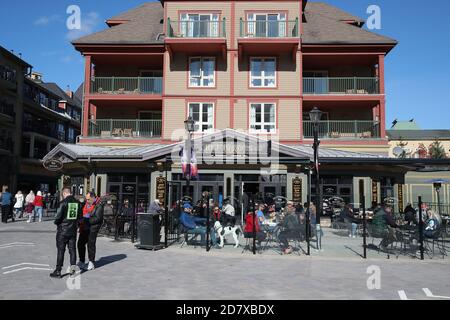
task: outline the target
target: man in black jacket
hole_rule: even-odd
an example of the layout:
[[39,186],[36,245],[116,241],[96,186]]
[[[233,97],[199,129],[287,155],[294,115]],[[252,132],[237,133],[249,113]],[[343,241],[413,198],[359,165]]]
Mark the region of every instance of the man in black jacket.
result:
[[82,209],[80,203],[72,196],[70,188],[64,188],[62,191],[62,200],[58,209],[54,223],[57,225],[56,241],[57,247],[57,262],[55,271],[49,275],[50,277],[61,278],[61,272],[64,261],[65,248],[68,246],[70,258],[71,270],[72,275],[75,271],[76,259],[76,242],[78,223],[79,220],[82,216]]

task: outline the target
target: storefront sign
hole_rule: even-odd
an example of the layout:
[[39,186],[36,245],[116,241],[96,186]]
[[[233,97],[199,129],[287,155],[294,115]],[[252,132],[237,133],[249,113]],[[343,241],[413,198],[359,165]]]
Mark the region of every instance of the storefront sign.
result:
[[398,208],[400,213],[403,213],[404,204],[403,201],[403,186],[402,184],[398,184]]
[[378,182],[374,180],[372,180],[372,201],[376,203],[378,203]]
[[123,193],[134,193],[136,189],[136,186],[134,185],[128,184],[124,184],[123,187]]
[[63,169],[63,164],[60,160],[56,159],[48,159],[50,160],[46,160],[43,164],[44,168],[45,168],[50,171],[59,171]]
[[301,179],[297,177],[292,180],[292,198],[293,202],[302,203],[302,179]]
[[156,180],[156,197],[159,201],[162,206],[166,205],[165,204],[166,186],[166,179],[163,177],[157,177]]

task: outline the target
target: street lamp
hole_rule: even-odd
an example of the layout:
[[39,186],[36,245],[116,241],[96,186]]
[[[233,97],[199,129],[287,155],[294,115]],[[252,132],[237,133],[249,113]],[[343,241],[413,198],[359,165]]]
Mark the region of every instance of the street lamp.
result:
[[192,144],[191,139],[191,135],[195,130],[195,122],[191,116],[189,116],[187,120],[184,121],[186,131],[188,132],[188,137],[186,141],[185,150],[186,153],[187,151],[187,164],[186,185],[186,191],[188,196],[190,196],[190,186],[191,166],[191,146]]
[[437,197],[438,207],[438,211],[440,217],[441,215],[440,198],[440,191],[442,186],[442,182],[441,181],[437,181],[433,183],[433,185],[436,191]]
[[319,154],[318,154],[320,142],[318,136],[319,126],[320,120],[322,116],[322,112],[315,106],[309,113],[310,119],[313,122],[314,140],[313,148],[314,152],[314,164],[316,179],[315,183],[316,187],[316,204],[317,202],[316,211],[316,236],[318,249],[321,249],[321,232],[320,219],[322,211],[322,206],[323,206],[320,188],[319,162]]

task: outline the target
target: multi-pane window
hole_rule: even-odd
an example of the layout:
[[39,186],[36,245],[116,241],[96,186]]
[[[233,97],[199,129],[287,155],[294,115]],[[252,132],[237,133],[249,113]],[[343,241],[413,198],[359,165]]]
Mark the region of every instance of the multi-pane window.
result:
[[75,143],[75,132],[74,128],[71,128],[71,126],[68,130],[68,142],[71,143]]
[[205,132],[212,131],[214,127],[214,105],[211,103],[189,103],[189,116],[192,117],[195,123],[196,132]]
[[180,15],[180,30],[182,37],[198,38],[219,37],[219,14],[195,14],[197,13],[189,14],[185,13]]
[[65,126],[62,124],[58,124],[57,129],[58,129],[57,133],[58,137],[59,140],[64,141],[65,141]]
[[189,87],[214,87],[215,83],[215,58],[211,57],[191,57],[189,60]]
[[257,133],[276,133],[276,108],[275,104],[271,103],[252,103],[250,106],[250,131]]
[[286,13],[271,13],[267,14],[261,13],[251,13],[247,15],[247,35],[251,37],[286,37]]
[[266,88],[264,87],[271,88],[276,87],[276,58],[251,58],[250,63],[250,87],[259,88]]

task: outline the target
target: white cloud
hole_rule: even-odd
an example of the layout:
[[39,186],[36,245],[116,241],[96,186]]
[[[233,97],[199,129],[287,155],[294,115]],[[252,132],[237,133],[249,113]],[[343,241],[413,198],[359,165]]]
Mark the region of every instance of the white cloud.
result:
[[70,41],[92,33],[93,33],[95,29],[99,24],[101,22],[99,14],[95,12],[90,12],[86,14],[82,13],[81,18],[81,28],[78,30],[69,30],[66,35],[66,38]]
[[73,56],[70,56],[69,55],[62,57],[60,60],[61,62],[66,63],[70,63],[74,61],[74,60]]
[[34,21],[34,25],[39,26],[46,26],[53,22],[62,22],[63,20],[61,16],[56,14],[55,15],[47,16],[42,16],[38,18],[38,19]]

